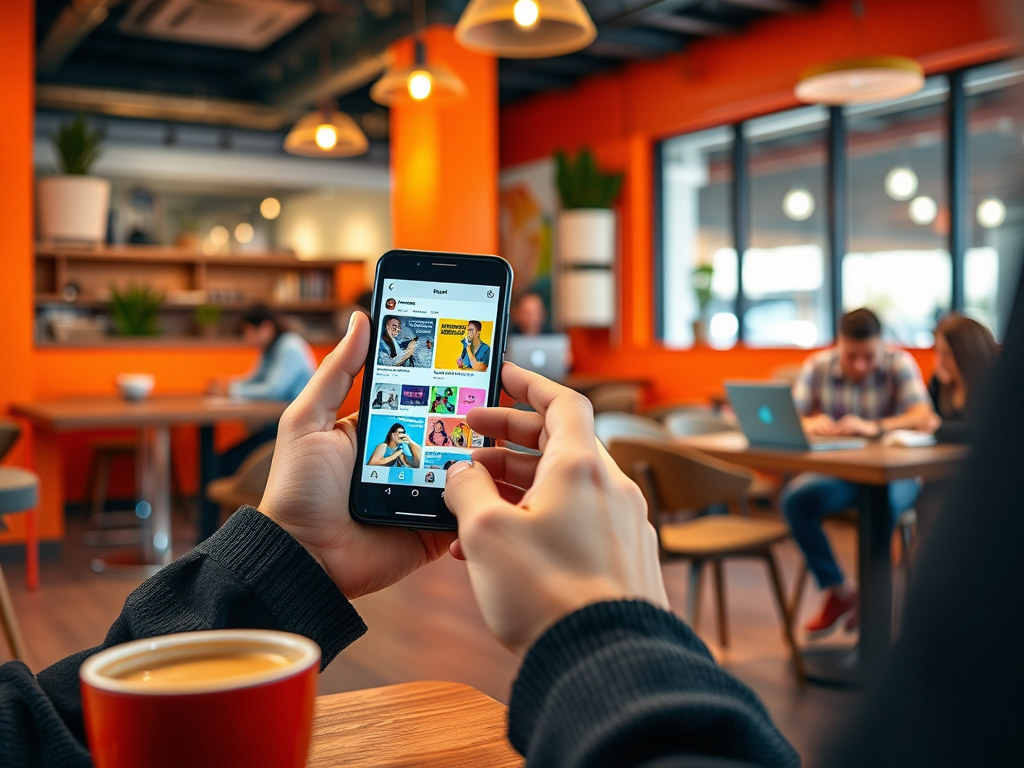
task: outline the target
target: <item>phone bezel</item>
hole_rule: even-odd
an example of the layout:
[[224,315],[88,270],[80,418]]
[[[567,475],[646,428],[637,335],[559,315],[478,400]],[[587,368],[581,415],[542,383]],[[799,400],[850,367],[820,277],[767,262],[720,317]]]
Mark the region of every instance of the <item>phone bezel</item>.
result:
[[[498,285],[499,292],[492,344],[492,363],[489,367],[488,406],[498,405],[501,390],[500,373],[505,351],[513,271],[510,264],[499,256],[397,249],[385,253],[378,262],[375,275],[371,317],[371,339],[364,368],[357,432],[357,462],[353,472],[350,493],[350,513],[356,521],[371,524],[430,530],[456,530],[457,522],[444,503],[443,489],[409,486],[421,492],[414,502],[411,497],[404,505],[439,515],[434,519],[400,518],[388,511],[384,514],[374,514],[369,511],[371,502],[384,502],[367,494],[378,488],[383,492],[384,484],[362,482],[363,459],[365,454],[372,388],[377,359],[377,329],[383,307],[385,283],[389,279],[476,285]],[[405,486],[392,486],[402,491]]]

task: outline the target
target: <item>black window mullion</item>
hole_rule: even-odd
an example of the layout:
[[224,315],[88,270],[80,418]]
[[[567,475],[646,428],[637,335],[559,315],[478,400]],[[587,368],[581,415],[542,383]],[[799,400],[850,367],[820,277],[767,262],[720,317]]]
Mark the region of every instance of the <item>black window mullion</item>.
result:
[[948,131],[947,144],[948,152],[947,175],[950,220],[949,231],[949,247],[951,259],[951,309],[958,312],[963,310],[965,302],[964,285],[964,263],[971,223],[969,211],[969,179],[966,93],[964,87],[964,71],[953,71],[949,76]]
[[663,207],[665,198],[663,165],[664,161],[663,141],[658,141],[654,143],[653,170],[654,200],[658,202],[653,207],[653,216],[654,286],[652,308],[654,315],[654,334],[657,341],[663,341],[665,336],[664,303],[665,276],[664,215]]
[[734,137],[732,157],[733,163],[732,207],[733,219],[733,239],[737,257],[737,288],[735,310],[738,323],[737,342],[742,343],[745,338],[745,320],[746,300],[743,282],[743,266],[745,254],[749,241],[751,209],[750,202],[750,178],[748,160],[748,149],[743,129],[744,123],[734,125]]
[[827,145],[826,188],[827,208],[827,262],[829,299],[831,307],[833,339],[838,336],[838,322],[842,312],[842,262],[847,249],[849,201],[848,196],[848,169],[845,116],[841,107],[833,106],[830,110]]

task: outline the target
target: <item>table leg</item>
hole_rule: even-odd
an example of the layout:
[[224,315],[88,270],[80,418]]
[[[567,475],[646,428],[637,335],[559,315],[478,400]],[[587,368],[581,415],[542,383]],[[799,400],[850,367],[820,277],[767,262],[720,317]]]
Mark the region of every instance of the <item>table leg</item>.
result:
[[92,560],[91,570],[106,574],[145,578],[155,573],[172,561],[171,541],[170,456],[170,430],[168,424],[142,428],[137,457],[137,488],[139,499],[135,510],[143,520],[142,553],[131,551],[116,554],[108,558]]
[[892,575],[890,544],[892,519],[887,485],[862,485],[860,489],[860,507],[858,519],[858,570],[860,605],[860,626],[857,648],[822,648],[805,650],[804,655],[807,678],[816,682],[838,685],[856,686],[864,683],[885,657],[891,641]]

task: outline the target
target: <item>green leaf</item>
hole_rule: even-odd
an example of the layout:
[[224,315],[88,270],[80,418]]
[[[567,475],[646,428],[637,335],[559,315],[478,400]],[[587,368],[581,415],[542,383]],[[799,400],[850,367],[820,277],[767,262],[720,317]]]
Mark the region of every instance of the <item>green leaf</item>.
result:
[[87,175],[92,165],[100,154],[99,146],[103,139],[103,130],[90,131],[85,115],[78,115],[72,122],[61,125],[52,139],[60,164],[61,173],[68,175]]
[[111,286],[111,317],[118,334],[128,336],[150,336],[158,334],[158,315],[164,299],[163,294],[147,286],[139,286],[132,284],[122,293],[115,287]]
[[575,162],[561,151],[555,152],[556,182],[564,210],[590,208],[610,208],[618,196],[623,178],[623,173],[605,174],[598,167],[590,148],[583,148],[577,155]]

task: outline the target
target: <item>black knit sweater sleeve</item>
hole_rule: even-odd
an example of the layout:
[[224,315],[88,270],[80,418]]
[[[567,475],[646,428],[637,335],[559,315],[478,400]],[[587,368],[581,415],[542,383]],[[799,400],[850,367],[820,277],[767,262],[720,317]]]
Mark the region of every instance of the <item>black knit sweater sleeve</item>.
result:
[[91,766],[85,742],[78,677],[79,666],[90,655],[104,648],[140,638],[185,631],[228,628],[265,628],[295,632],[316,641],[322,649],[322,669],[343,649],[366,631],[362,620],[312,557],[291,536],[255,509],[243,507],[211,538],[140,585],[128,598],[101,646],[75,654],[33,676],[22,662],[10,662],[0,667],[0,764],[5,768],[28,766]]
[[569,615],[547,631],[528,653],[513,688],[509,717],[509,734],[512,745],[527,758],[528,768],[631,768],[679,768],[751,766],[799,766],[798,755],[773,724],[754,692],[723,671],[691,630],[675,616],[641,600],[598,603]]

